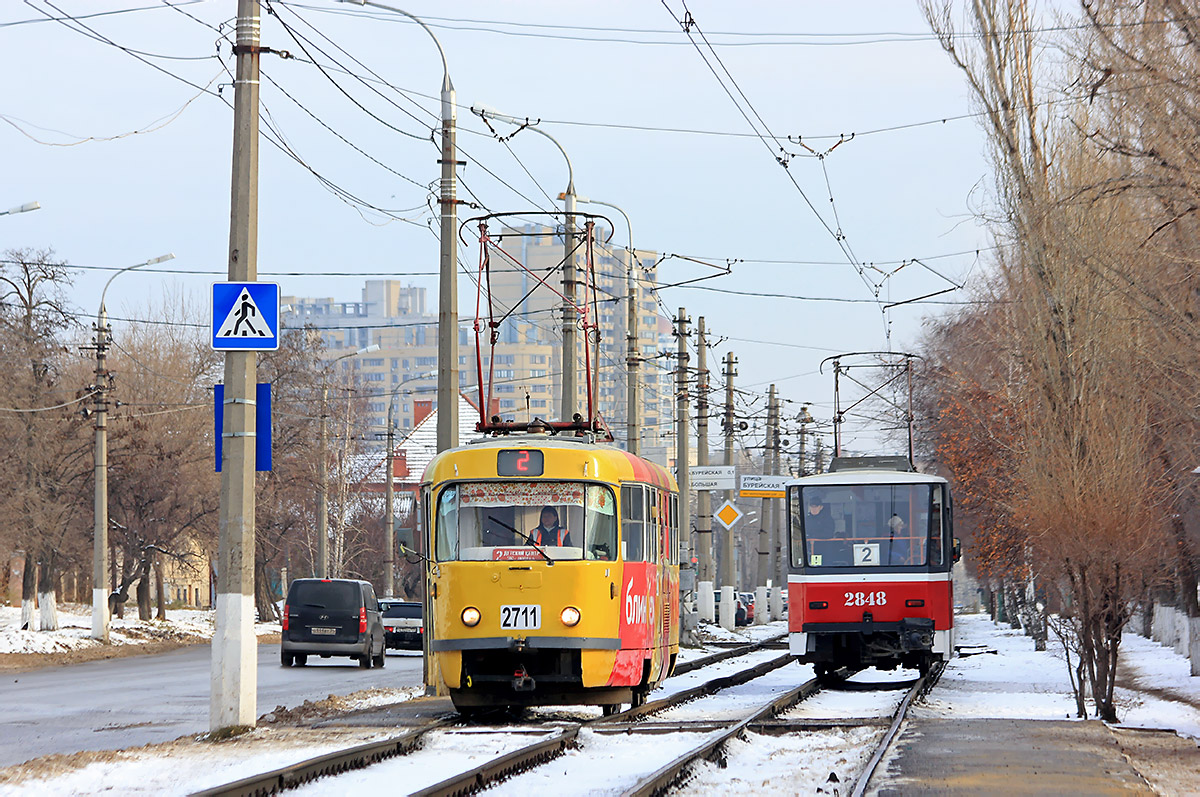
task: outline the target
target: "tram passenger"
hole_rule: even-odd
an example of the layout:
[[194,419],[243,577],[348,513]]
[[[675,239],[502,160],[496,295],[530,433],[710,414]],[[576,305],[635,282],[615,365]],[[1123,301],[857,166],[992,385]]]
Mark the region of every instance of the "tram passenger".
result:
[[804,520],[805,533],[813,553],[820,556],[823,564],[829,566],[849,566],[852,561],[852,551],[848,540],[836,534],[834,520],[826,508],[822,494],[817,491],[808,492],[807,510]]
[[893,514],[888,522],[889,534],[887,558],[887,564],[907,564],[911,540],[905,535],[906,523],[898,514]]
[[529,532],[529,536],[536,545],[543,546],[571,547],[572,543],[569,531],[561,526],[557,509],[548,505],[542,508],[539,525]]

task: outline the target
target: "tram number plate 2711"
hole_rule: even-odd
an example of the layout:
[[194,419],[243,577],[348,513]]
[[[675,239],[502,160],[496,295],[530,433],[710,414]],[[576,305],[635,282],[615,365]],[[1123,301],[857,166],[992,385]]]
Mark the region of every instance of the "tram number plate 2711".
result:
[[540,605],[502,605],[500,609],[500,625],[502,629],[523,630],[533,630],[540,629],[541,614]]

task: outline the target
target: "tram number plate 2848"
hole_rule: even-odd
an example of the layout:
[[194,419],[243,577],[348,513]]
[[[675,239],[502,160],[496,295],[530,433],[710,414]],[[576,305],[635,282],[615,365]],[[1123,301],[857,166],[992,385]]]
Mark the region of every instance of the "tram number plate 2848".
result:
[[533,630],[540,629],[541,614],[540,605],[502,605],[500,609],[500,624],[502,629],[523,630]]

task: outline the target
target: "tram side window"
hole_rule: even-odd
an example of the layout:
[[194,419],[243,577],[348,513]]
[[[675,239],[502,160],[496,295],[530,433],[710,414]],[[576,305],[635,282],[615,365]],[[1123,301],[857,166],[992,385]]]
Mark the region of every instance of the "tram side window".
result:
[[622,509],[622,560],[627,561],[644,561],[645,507],[644,487],[638,485],[629,485],[621,487]]
[[679,528],[678,509],[678,497],[675,493],[670,495],[669,511],[671,535],[671,559],[672,563],[680,563],[680,546],[681,532]]
[[647,529],[646,561],[657,561],[659,557],[659,550],[661,546],[661,539],[662,531],[660,521],[659,491],[654,488],[647,488],[649,508],[646,525]]
[[790,530],[789,537],[792,567],[804,567],[804,548],[801,533],[801,526],[802,510],[799,487],[790,487],[788,491],[788,521]]
[[939,566],[943,564],[943,546],[942,493],[941,488],[935,488],[932,492],[932,509],[929,527],[929,560],[932,565]]
[[458,492],[456,487],[452,486],[443,490],[439,495],[437,507],[437,515],[436,554],[439,561],[451,561],[458,558],[459,544],[458,521]]
[[616,538],[616,520],[611,491],[607,487],[588,485],[585,558],[591,560],[615,560]]

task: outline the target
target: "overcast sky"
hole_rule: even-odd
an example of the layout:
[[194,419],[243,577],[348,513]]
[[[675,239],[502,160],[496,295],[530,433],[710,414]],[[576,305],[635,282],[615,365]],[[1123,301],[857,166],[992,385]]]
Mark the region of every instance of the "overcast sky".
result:
[[[816,374],[821,359],[837,352],[912,348],[927,318],[954,306],[922,301],[883,311],[880,306],[948,289],[985,269],[989,237],[974,215],[990,202],[985,143],[964,85],[912,2],[689,2],[696,48],[674,19],[685,14],[682,2],[460,2],[406,0],[394,4],[427,20],[442,43],[457,92],[463,199],[476,198],[492,212],[545,208],[567,185],[565,160],[549,141],[526,130],[502,145],[468,109],[475,102],[540,122],[571,156],[578,194],[622,206],[633,222],[636,246],[731,267],[730,275],[660,293],[665,307],[704,317],[714,336],[726,337],[709,362],[732,349],[740,361],[737,386],[764,392],[773,380],[786,400],[812,402],[818,419],[830,417],[832,377]],[[224,277],[228,241],[232,90],[227,72],[235,0],[123,0],[29,0],[0,6],[0,64],[7,79],[0,105],[0,209],[37,199],[42,210],[0,218],[0,247],[50,247],[68,264],[117,268],[173,251],[167,272],[132,272],[113,282],[107,307],[113,316],[146,318],[165,292],[187,296],[207,315],[208,284]],[[398,277],[436,290],[437,236],[427,185],[436,188],[438,152],[431,140],[442,68],[429,35],[397,14],[321,0],[264,5],[263,45],[296,57],[263,56],[263,110],[303,165],[266,140],[261,143],[259,279],[279,281],[284,294],[358,299],[364,275]],[[93,314],[108,270],[76,270],[72,299],[81,312]],[[717,272],[686,260],[668,257],[658,268],[661,283]],[[309,169],[368,204],[394,211],[402,220],[338,199]],[[756,137],[742,110],[793,154],[784,170],[778,143]],[[459,297],[469,318],[475,287],[463,278]],[[743,295],[732,291],[817,298],[822,301]],[[378,81],[375,92],[339,69]],[[88,31],[46,18],[77,17]],[[957,290],[937,299],[955,303],[968,297]],[[725,90],[749,99],[740,112]],[[464,248],[461,258],[473,267],[476,253]],[[484,212],[463,207],[460,220]]]

